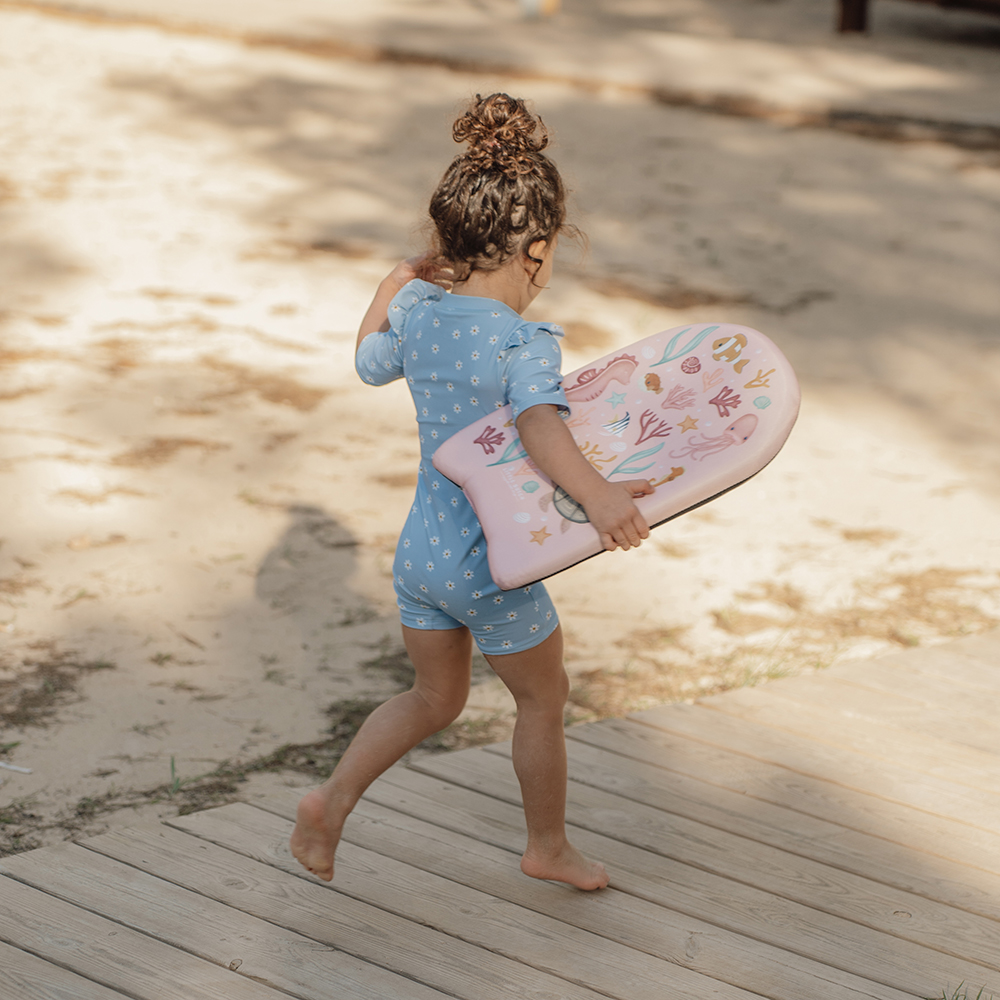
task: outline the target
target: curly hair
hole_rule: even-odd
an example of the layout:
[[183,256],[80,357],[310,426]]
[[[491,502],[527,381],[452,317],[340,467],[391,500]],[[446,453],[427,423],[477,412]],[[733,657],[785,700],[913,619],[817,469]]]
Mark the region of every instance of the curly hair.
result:
[[437,255],[450,263],[461,281],[473,271],[494,271],[512,257],[523,255],[541,264],[529,254],[530,245],[539,240],[549,241],[566,227],[565,189],[556,166],[541,152],[549,144],[548,132],[541,118],[529,112],[524,101],[499,92],[485,97],[478,95],[452,127],[455,142],[469,142],[470,148],[453,160],[429,202]]

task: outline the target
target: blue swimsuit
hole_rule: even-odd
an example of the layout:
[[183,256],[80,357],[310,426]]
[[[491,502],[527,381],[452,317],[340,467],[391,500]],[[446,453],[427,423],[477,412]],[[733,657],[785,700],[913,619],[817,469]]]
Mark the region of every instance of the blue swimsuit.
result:
[[440,630],[468,627],[484,654],[508,654],[532,648],[550,635],[559,623],[552,602],[542,584],[502,592],[489,576],[484,535],[472,507],[460,489],[433,468],[431,458],[438,445],[470,423],[510,402],[514,419],[531,406],[547,402],[568,411],[561,385],[559,326],[529,322],[498,300],[451,294],[428,282],[414,279],[395,296],[389,308],[390,331],[368,334],[355,357],[358,374],[367,382],[377,386],[405,376],[417,410],[421,458],[415,499],[397,547],[393,570],[395,590],[403,624],[415,629]]

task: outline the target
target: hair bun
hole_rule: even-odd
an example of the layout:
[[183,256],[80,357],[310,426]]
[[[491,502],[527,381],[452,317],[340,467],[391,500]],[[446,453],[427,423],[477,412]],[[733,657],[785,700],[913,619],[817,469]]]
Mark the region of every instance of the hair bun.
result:
[[499,169],[510,177],[531,172],[537,163],[536,155],[548,145],[548,132],[540,117],[532,114],[521,99],[515,99],[504,93],[497,93],[484,97],[477,95],[470,108],[453,125],[453,137],[456,142],[467,142],[471,145],[464,157],[481,169]]

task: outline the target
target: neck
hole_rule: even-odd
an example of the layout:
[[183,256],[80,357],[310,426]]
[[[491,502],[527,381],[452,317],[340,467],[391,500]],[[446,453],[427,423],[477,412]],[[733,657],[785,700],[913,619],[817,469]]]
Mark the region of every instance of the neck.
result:
[[474,296],[495,299],[507,305],[520,315],[538,294],[538,288],[531,283],[531,277],[517,260],[512,260],[494,271],[473,271],[464,281],[456,283],[451,290],[453,294]]

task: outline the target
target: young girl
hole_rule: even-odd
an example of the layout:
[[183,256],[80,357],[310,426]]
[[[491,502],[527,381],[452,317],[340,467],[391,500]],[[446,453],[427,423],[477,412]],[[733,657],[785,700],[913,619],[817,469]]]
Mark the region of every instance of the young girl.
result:
[[445,439],[476,419],[509,402],[523,446],[536,466],[581,503],[607,550],[639,545],[650,530],[632,500],[654,490],[646,480],[608,483],[582,456],[560,416],[568,407],[561,387],[559,326],[525,321],[521,315],[550,279],[557,239],[565,224],[565,193],[557,168],[544,154],[548,132],[521,100],[498,94],[476,99],[453,126],[453,137],[471,146],[450,165],[430,202],[436,236],[434,252],[399,263],[381,284],[359,330],[355,367],[366,382],[379,385],[405,376],[416,406],[421,455],[416,495],[397,547],[393,573],[404,643],[417,675],[412,689],[387,701],[369,716],[328,780],[301,800],[290,846],[296,859],[323,880],[332,880],[334,855],[344,821],[370,783],[418,743],[456,720],[469,693],[473,639],[516,699],[517,715],[513,738],[513,763],[522,792],[529,839],[520,866],[526,874],[591,890],[609,884],[605,867],[582,856],[567,840],[564,822],[567,776],[563,713],[570,685],[562,663],[562,633],[552,604],[542,584],[502,592],[489,577],[483,532],[464,493],[432,467],[432,454]]

